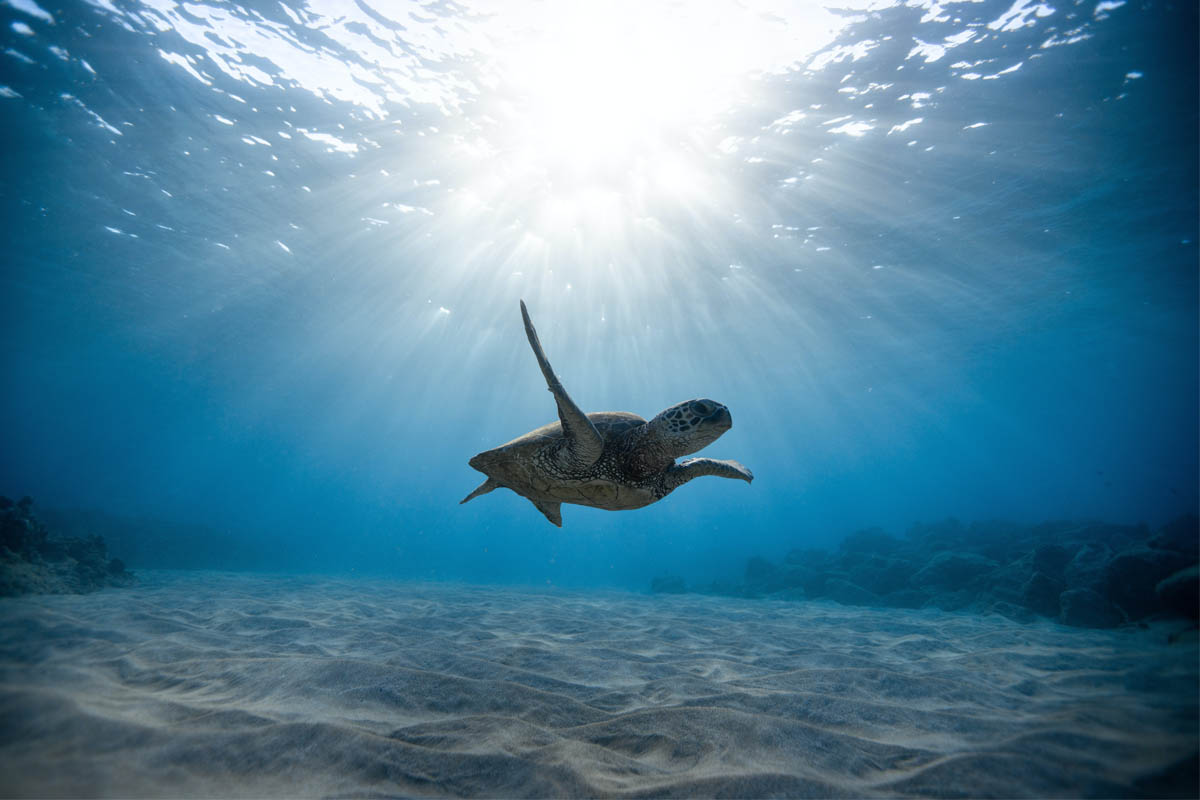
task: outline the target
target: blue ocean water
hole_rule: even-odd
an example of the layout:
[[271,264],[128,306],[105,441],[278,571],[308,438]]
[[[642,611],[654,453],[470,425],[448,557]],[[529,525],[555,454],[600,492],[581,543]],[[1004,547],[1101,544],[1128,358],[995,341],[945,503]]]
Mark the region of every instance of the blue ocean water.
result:
[[[828,544],[865,525],[899,532],[915,521],[1089,519],[1156,525],[1197,507],[1197,22],[1194,2],[752,2],[714,6],[526,3],[7,1],[0,5],[3,220],[0,491],[48,506],[155,520],[160,553],[197,526],[220,533],[198,564],[489,582],[644,588],[664,570],[701,580],[740,576],[747,557]],[[625,410],[648,417],[688,397],[713,397],[731,408],[734,428],[699,455],[737,459],[755,472],[754,484],[701,478],[647,509],[617,513],[565,505],[562,531],[507,490],[457,504],[480,480],[467,458],[556,418],[521,327],[517,300],[524,298],[562,382],[584,411]]]

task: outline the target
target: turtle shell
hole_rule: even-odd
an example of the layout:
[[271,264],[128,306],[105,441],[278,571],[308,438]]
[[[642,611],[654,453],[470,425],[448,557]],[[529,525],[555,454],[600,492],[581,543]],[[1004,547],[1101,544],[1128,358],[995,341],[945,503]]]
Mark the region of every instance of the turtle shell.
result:
[[570,503],[612,510],[639,508],[652,502],[656,499],[649,489],[626,479],[620,470],[626,454],[623,445],[625,434],[645,424],[645,420],[636,414],[621,412],[599,412],[586,415],[604,440],[604,450],[597,462],[582,474],[561,476],[551,473],[543,466],[549,459],[539,458],[539,454],[563,441],[562,423],[556,421],[540,427],[498,447],[478,454],[469,461],[470,466],[483,473],[499,484],[535,502]]

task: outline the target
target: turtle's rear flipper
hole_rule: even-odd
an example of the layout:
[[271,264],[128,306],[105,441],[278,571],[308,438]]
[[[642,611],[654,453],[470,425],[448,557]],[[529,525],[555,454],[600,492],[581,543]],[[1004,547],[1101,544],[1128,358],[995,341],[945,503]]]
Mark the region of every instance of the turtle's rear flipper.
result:
[[566,444],[557,457],[561,469],[573,472],[585,470],[593,465],[601,456],[604,445],[603,439],[587,416],[574,402],[565,390],[554,372],[545,355],[525,305],[522,299],[520,306],[528,340],[551,392],[555,398]]
[[500,484],[489,477],[479,486],[461,501],[460,504],[465,503],[474,498],[500,488]]
[[561,507],[561,503],[557,502],[542,502],[531,500],[537,509],[543,513],[550,522],[559,527],[562,528]]

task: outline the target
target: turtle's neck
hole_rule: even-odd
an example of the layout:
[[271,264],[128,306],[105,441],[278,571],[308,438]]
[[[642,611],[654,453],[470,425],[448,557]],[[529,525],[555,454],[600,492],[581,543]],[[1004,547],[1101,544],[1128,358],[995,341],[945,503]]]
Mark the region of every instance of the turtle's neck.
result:
[[661,472],[674,463],[675,459],[667,444],[647,422],[646,423],[628,432],[625,450],[625,465],[629,475],[633,478],[641,480]]

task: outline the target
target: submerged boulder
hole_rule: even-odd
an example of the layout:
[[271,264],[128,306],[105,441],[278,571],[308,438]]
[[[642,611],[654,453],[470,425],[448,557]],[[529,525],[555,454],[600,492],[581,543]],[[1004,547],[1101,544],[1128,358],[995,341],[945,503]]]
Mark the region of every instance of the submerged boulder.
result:
[[1124,618],[1108,599],[1092,589],[1083,588],[1067,590],[1060,595],[1060,621],[1064,624],[1078,627],[1105,628],[1115,627],[1123,622]]
[[1163,526],[1158,533],[1147,542],[1150,547],[1181,553],[1193,562],[1200,560],[1200,518],[1193,514],[1188,514],[1179,517]]
[[1112,549],[1101,543],[1088,543],[1081,546],[1064,569],[1064,578],[1069,587],[1076,589],[1090,589],[1099,593],[1107,593],[1107,569],[1112,556]]
[[1037,617],[1030,609],[1009,603],[1001,600],[992,602],[984,609],[984,613],[997,614],[1018,622],[1026,623],[1031,622]]
[[1032,566],[1036,571],[1054,579],[1061,580],[1067,565],[1072,559],[1074,553],[1059,544],[1041,544],[1034,549],[1032,555]]
[[1165,609],[1154,590],[1160,581],[1189,566],[1190,562],[1187,556],[1179,552],[1139,546],[1120,553],[1112,559],[1107,568],[1108,592],[1110,599],[1124,611],[1130,619],[1140,619]]
[[1061,581],[1053,579],[1041,572],[1035,572],[1024,584],[1021,591],[1021,606],[1043,616],[1052,617],[1058,617],[1061,609],[1060,602],[1060,596],[1066,587]]
[[917,566],[908,560],[878,555],[867,555],[853,561],[843,558],[842,563],[850,581],[878,595],[886,594],[904,588],[917,570]]
[[1200,565],[1194,565],[1177,572],[1162,580],[1155,587],[1156,594],[1163,605],[1181,615],[1195,620],[1200,617]]
[[785,599],[831,599],[844,604],[1001,613],[1015,619],[1051,618],[1069,625],[1106,628],[1158,615],[1180,614],[1195,620],[1200,614],[1197,586],[1198,519],[1188,514],[1153,532],[1144,525],[1118,525],[1095,522],[1051,521],[1032,526],[998,521],[965,524],[954,519],[914,525],[902,539],[875,528],[859,530],[846,537],[834,551],[794,548],[780,565],[757,557],[747,563],[742,586],[724,591],[740,596]]
[[832,578],[825,583],[825,597],[843,605],[866,606],[881,605],[880,598],[872,592],[847,580],[836,578]]
[[980,576],[993,570],[999,566],[995,560],[970,552],[947,551],[936,554],[910,581],[916,587],[931,586],[953,591],[961,589]]
[[978,592],[967,589],[955,591],[945,591],[933,594],[924,607],[936,608],[946,611],[963,611],[977,606],[980,600],[980,596]]

